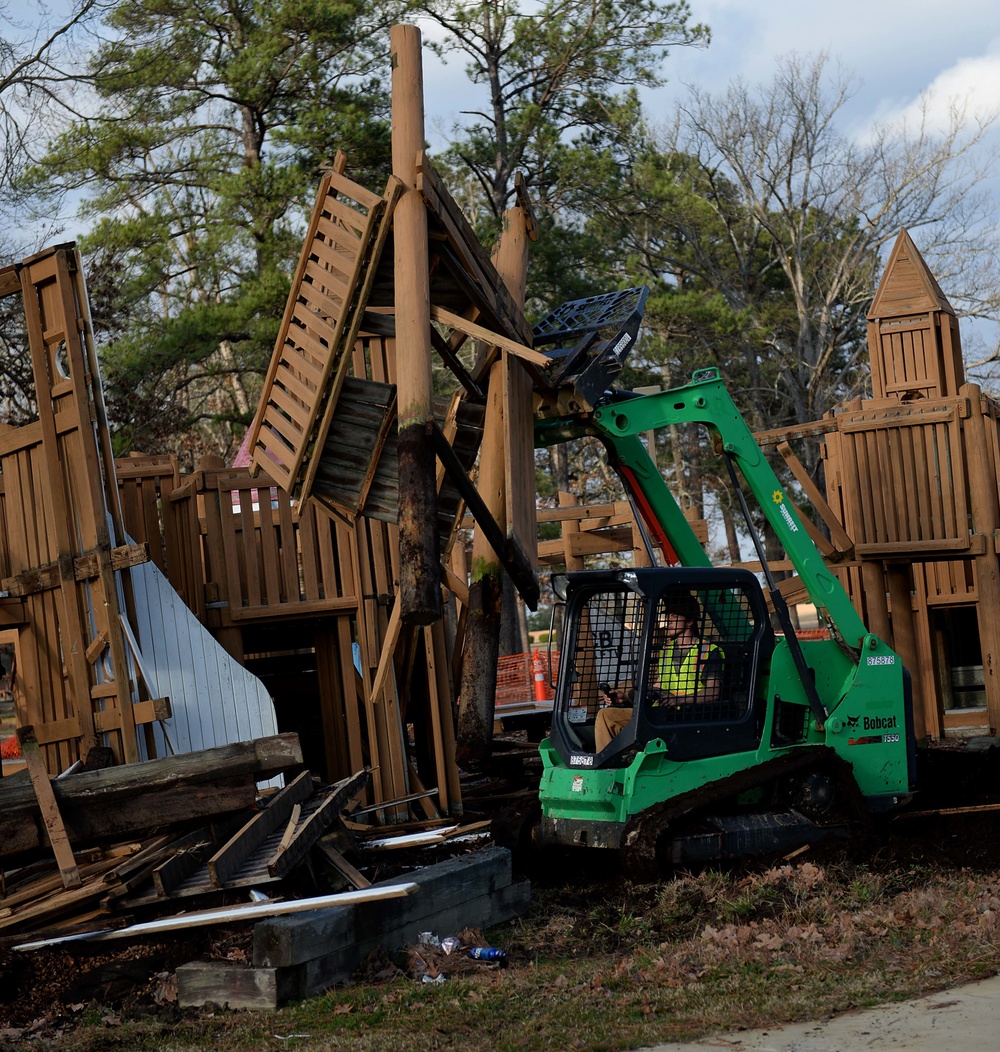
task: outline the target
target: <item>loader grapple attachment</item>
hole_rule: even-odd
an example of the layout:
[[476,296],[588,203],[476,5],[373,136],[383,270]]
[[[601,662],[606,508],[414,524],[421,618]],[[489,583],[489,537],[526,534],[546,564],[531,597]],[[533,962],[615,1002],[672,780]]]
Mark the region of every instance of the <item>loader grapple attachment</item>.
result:
[[537,325],[533,331],[533,346],[553,359],[553,365],[546,378],[553,389],[568,386],[573,388],[577,399],[592,408],[612,386],[635,342],[643,318],[648,289],[642,286],[593,297],[565,302]]

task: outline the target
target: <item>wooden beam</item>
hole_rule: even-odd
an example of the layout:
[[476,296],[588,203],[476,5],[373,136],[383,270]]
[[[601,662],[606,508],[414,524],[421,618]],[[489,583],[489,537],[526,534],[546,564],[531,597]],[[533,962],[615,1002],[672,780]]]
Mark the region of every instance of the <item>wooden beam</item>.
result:
[[44,762],[32,726],[26,726],[17,729],[17,736],[22,755],[25,760],[39,808],[61,875],[63,886],[67,889],[81,886],[82,881]]
[[[6,596],[21,597],[58,587],[62,579],[58,562],[52,562],[45,565],[5,579],[0,584],[0,589]],[[148,543],[116,547],[111,550],[111,570],[121,570],[150,561]],[[92,552],[76,558],[72,564],[75,581],[82,581],[98,577],[101,572],[99,553]]]
[[853,548],[853,541],[817,486],[787,442],[779,441],[776,448],[803,489],[811,504],[830,530],[831,536],[840,551],[849,553]]
[[[126,837],[148,828],[151,814],[163,825],[252,806],[256,795],[255,782],[297,766],[302,762],[301,745],[293,733],[95,771],[79,772],[51,783],[71,843],[113,836]],[[31,782],[3,778],[0,782],[0,858],[37,846],[38,803]]]
[[500,347],[521,360],[540,367],[549,367],[553,361],[546,355],[484,327],[442,308],[432,306],[430,312],[431,320],[448,326],[489,345]]

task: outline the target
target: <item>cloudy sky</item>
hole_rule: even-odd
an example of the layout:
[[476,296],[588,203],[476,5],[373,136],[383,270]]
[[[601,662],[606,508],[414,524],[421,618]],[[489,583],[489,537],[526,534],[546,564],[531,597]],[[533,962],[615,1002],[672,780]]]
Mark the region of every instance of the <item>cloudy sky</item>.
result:
[[[705,50],[678,48],[671,52],[664,69],[671,83],[662,92],[665,107],[690,83],[709,90],[720,90],[737,74],[751,83],[769,80],[778,57],[793,52],[812,55],[823,50],[861,80],[860,90],[844,113],[853,125],[842,130],[860,135],[873,120],[888,120],[905,112],[929,89],[943,108],[952,97],[969,98],[972,105],[986,112],[1000,104],[1000,7],[993,0],[839,0],[690,0],[693,19],[710,25],[713,43]],[[436,128],[446,127],[469,97],[459,58],[442,68],[430,54],[425,56],[425,88],[428,134],[434,140]]]
[[691,0],[693,16],[711,26],[713,41],[704,53],[678,48],[668,59],[668,74],[675,89],[688,82],[711,89],[723,86],[736,73],[752,83],[770,78],[777,57],[792,52],[808,54],[824,51],[858,76],[863,83],[848,112],[859,133],[873,119],[887,119],[911,108],[922,92],[931,90],[941,106],[952,97],[969,97],[973,104],[987,111],[1000,103],[1000,9],[994,0],[954,0],[950,3],[927,0],[840,0],[820,3],[815,0]]

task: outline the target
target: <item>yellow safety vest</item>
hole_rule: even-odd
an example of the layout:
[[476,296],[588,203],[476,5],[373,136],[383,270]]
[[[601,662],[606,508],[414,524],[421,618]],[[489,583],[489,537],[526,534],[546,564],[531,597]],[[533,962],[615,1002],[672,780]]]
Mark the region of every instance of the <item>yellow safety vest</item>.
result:
[[688,648],[687,652],[679,662],[675,662],[676,641],[671,640],[663,648],[659,664],[659,689],[671,695],[684,696],[696,695],[703,685],[702,672],[714,653],[721,659],[721,653],[716,645],[709,643],[699,643]]

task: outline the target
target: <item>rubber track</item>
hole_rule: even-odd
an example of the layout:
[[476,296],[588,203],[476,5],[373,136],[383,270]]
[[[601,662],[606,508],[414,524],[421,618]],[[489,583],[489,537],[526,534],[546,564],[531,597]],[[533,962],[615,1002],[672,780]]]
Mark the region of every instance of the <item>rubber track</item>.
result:
[[863,799],[852,775],[850,765],[843,760],[829,746],[804,746],[775,759],[767,761],[650,807],[628,820],[622,836],[622,866],[631,878],[640,881],[654,881],[661,875],[656,853],[659,840],[673,821],[699,813],[711,813],[717,805],[750,790],[770,784],[785,776],[807,770],[824,770],[834,776],[840,790],[845,791],[845,801],[854,817],[861,817],[867,814]]

